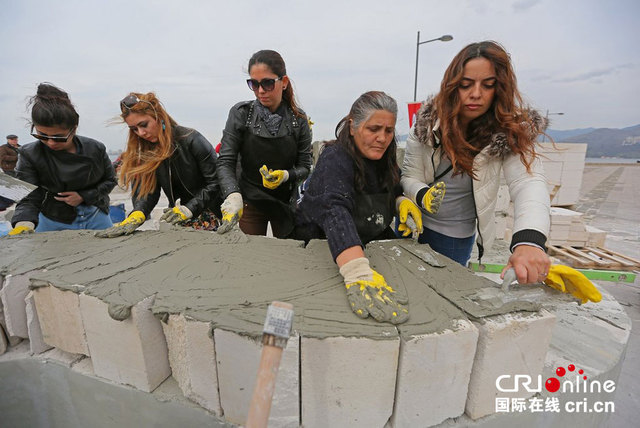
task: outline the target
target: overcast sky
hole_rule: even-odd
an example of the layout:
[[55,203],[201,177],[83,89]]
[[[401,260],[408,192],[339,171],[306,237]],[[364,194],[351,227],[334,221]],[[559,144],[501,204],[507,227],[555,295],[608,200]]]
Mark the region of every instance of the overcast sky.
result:
[[307,1],[103,0],[0,0],[0,133],[17,133],[22,144],[32,141],[27,124],[26,98],[35,93],[38,82],[48,81],[68,91],[80,115],[79,133],[102,141],[109,149],[123,149],[127,133],[123,124],[107,125],[119,112],[118,102],[130,91],[154,91],[176,121],[201,132],[215,145],[220,140],[229,108],[237,102],[254,98],[246,85],[248,58],[259,49],[275,49],[283,55],[300,104],[314,122],[314,141],[332,138],[336,123],[346,114],[355,98],[367,90],[382,90],[397,99],[400,110],[397,128],[400,134],[408,132],[407,102],[413,99],[417,30],[424,41],[449,33],[455,38],[449,42],[438,41],[421,45],[418,78],[418,100],[437,90],[446,67],[457,52],[468,43],[489,39],[501,42],[512,55],[521,91],[528,102],[545,114],[547,110],[566,114],[551,116],[553,129],[600,127],[620,128],[639,124],[640,68],[640,2],[636,0],[525,0]]

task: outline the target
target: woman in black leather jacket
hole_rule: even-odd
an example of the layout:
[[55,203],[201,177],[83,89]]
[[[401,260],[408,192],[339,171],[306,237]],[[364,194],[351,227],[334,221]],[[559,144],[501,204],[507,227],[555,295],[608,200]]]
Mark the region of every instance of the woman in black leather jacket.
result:
[[126,151],[122,154],[121,178],[125,185],[132,187],[133,210],[124,221],[107,230],[97,233],[98,237],[113,237],[133,233],[149,216],[159,199],[161,188],[169,201],[169,208],[165,209],[161,220],[174,224],[178,224],[215,231],[220,215],[219,207],[221,202],[216,174],[216,155],[212,146],[198,131],[180,126],[167,113],[154,93],[131,93],[120,102],[121,117],[129,127],[129,134]]
[[35,231],[39,232],[69,229],[105,229],[112,225],[109,215],[109,194],[116,184],[116,177],[104,145],[96,140],[75,134],[80,119],[66,92],[50,84],[43,83],[38,86],[37,94],[30,99],[32,128],[31,135],[39,140],[22,146],[16,172],[18,178],[39,187],[17,204],[12,221],[13,229],[8,235],[16,235]]
[[[312,162],[311,147],[311,132],[306,115],[297,105],[283,59],[276,51],[263,50],[255,53],[249,61],[248,69],[250,77],[247,81],[249,87],[254,93],[257,99],[239,103],[231,108],[223,134],[219,160],[219,173],[222,195],[225,199],[221,208],[223,216],[218,233],[224,233],[229,230],[239,221],[241,230],[250,235],[265,235],[270,221],[274,236],[281,238],[287,237],[293,230],[293,215],[296,198],[297,185],[308,176]],[[237,176],[238,157],[241,169]]]

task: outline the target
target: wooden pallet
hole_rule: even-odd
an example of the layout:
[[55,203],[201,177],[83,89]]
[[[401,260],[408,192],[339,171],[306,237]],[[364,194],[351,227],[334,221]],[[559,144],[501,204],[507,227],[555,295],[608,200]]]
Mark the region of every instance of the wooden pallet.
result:
[[640,261],[619,253],[600,247],[572,247],[564,245],[560,246],[555,246],[549,245],[549,254],[565,259],[570,262],[573,267],[578,268],[591,268],[617,270],[631,271],[640,269]]

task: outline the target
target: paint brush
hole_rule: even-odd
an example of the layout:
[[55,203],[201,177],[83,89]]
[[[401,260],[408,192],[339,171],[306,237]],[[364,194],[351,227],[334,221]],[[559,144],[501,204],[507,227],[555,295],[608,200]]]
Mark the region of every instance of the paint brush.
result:
[[263,346],[259,367],[245,428],[258,428],[267,427],[268,420],[279,367],[283,350],[286,346],[290,334],[294,313],[292,304],[274,301],[268,308],[263,330],[262,342]]

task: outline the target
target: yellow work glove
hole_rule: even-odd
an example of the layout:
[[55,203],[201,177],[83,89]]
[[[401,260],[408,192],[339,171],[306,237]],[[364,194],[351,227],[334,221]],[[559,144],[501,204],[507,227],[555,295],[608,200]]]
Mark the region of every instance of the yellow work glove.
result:
[[228,195],[221,206],[222,218],[221,223],[217,230],[218,234],[224,234],[231,230],[238,222],[242,216],[243,212],[243,199],[241,193],[237,192],[233,192]]
[[278,187],[289,179],[288,171],[284,170],[274,170],[268,169],[266,165],[263,165],[259,170],[262,176],[263,186],[267,188],[272,190]]
[[407,302],[406,298],[402,299],[397,294],[386,282],[383,276],[370,268],[368,259],[362,257],[349,261],[340,267],[340,272],[344,279],[348,301],[353,312],[361,318],[366,318],[370,315],[378,322],[389,322],[393,324],[399,324],[408,320],[409,316],[408,309],[404,306]]
[[565,293],[569,293],[581,300],[582,305],[590,301],[596,303],[602,300],[602,296],[599,291],[584,274],[572,268],[562,265],[552,265],[544,282],[549,286]]
[[406,237],[413,234],[418,235],[423,232],[422,214],[419,208],[408,198],[401,196],[396,199],[396,210],[397,208],[399,222],[398,231],[402,233],[402,236]]
[[19,221],[21,222],[17,222],[15,227],[8,233],[9,236],[13,236],[26,234],[33,233],[35,228],[35,226],[33,222],[27,221]]
[[423,197],[421,203],[423,208],[428,212],[433,214],[437,213],[443,200],[445,195],[446,187],[444,182],[440,181],[441,182],[436,183],[429,188]]
[[105,238],[111,238],[126,235],[132,234],[135,230],[145,222],[146,218],[142,211],[133,211],[126,219],[110,228],[96,232],[95,235],[96,237]]
[[187,220],[191,219],[193,216],[192,212],[185,206],[180,206],[180,200],[179,198],[173,208],[166,209],[160,219],[162,221],[172,224],[177,224]]

